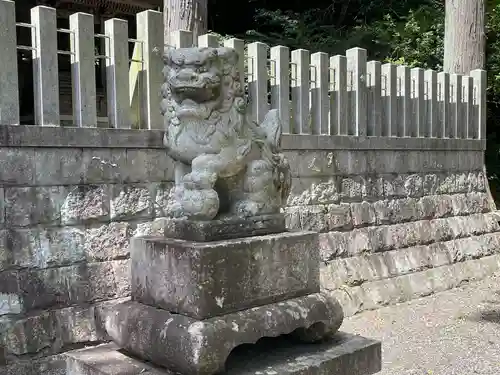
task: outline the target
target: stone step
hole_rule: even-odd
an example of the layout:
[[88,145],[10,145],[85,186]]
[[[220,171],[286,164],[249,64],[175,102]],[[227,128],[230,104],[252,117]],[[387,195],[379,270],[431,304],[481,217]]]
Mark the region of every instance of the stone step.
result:
[[[381,371],[381,343],[376,341],[359,336],[340,332],[330,340],[322,343],[294,345],[286,336],[271,339],[267,338],[259,341],[257,345],[239,347],[235,349],[226,364],[226,375],[297,375],[301,374],[322,375],[369,375]],[[172,371],[156,367],[129,356],[112,343],[74,351],[66,353],[67,363],[67,375],[174,375]]]

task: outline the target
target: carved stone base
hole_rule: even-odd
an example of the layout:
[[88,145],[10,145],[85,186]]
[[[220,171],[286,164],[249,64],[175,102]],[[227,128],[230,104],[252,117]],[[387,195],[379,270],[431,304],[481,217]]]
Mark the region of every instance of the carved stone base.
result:
[[131,243],[131,274],[132,300],[198,319],[204,319],[275,302],[319,292],[319,257],[318,234],[311,232],[286,232],[279,234],[210,242],[183,241],[160,237],[150,237],[134,238]]
[[204,242],[248,237],[279,233],[286,231],[285,220],[284,215],[280,214],[274,215],[267,215],[245,218],[231,217],[205,221],[178,219],[173,218],[165,220],[165,228],[164,235],[169,238],[186,240]]
[[[321,374],[344,375],[370,375],[381,371],[381,346],[379,342],[355,335],[339,332],[333,338],[317,344],[298,344],[284,338],[268,339],[263,340],[253,347],[237,348],[232,354],[226,365],[226,371],[222,374],[231,375],[246,375],[263,374],[286,375]],[[173,371],[157,367],[128,355],[122,351],[114,344],[105,344],[100,346],[72,351],[66,354],[67,370],[67,375],[174,375]]]
[[131,301],[116,305],[106,319],[106,329],[116,344],[133,355],[182,374],[199,375],[211,375],[224,371],[227,358],[233,349],[242,344],[252,344],[264,337],[276,337],[280,335],[292,333],[300,341],[316,341],[333,335],[339,328],[343,319],[343,311],[337,301],[318,293],[285,301],[258,307],[204,320],[198,320]]

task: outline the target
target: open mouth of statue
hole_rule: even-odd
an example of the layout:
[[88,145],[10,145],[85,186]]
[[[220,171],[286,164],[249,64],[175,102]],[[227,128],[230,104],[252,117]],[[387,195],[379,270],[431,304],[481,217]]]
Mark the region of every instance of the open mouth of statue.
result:
[[219,90],[212,88],[203,87],[183,86],[178,86],[171,89],[175,97],[177,102],[181,104],[181,106],[193,106],[210,101],[216,100],[219,94]]

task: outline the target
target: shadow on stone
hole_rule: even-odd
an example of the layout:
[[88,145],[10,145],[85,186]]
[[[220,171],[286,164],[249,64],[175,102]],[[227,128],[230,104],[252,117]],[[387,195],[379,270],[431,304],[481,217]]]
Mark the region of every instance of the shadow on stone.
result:
[[481,321],[493,323],[500,324],[500,308],[494,308],[496,309],[491,309],[480,311],[476,313],[472,316],[470,320],[477,321]]
[[335,373],[342,374],[347,373],[351,375],[373,373],[379,371],[379,364],[376,359],[380,357],[380,348],[370,348],[371,355],[365,356],[355,355],[353,349],[359,349],[358,338],[341,332],[328,339],[313,343],[304,343],[299,341],[297,333],[292,333],[272,338],[267,336],[259,340],[254,344],[246,344],[235,347],[226,361],[226,374],[230,375],[243,374],[257,374],[262,371],[268,374],[278,374],[299,373],[303,370],[320,365],[326,358],[343,357],[341,361],[335,361]]

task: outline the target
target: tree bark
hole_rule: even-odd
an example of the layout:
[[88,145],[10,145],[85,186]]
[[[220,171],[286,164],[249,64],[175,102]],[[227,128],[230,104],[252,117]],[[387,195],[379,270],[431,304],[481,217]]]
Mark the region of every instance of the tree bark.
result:
[[475,69],[484,69],[485,65],[485,44],[486,40],[485,31],[485,0],[446,0],[445,13],[444,61],[444,71],[449,73],[466,74]]
[[165,42],[170,41],[170,36],[173,31],[181,30],[185,30],[193,32],[193,37],[196,42],[198,36],[205,34],[207,32],[208,22],[208,7],[207,0],[164,0],[164,30]]

